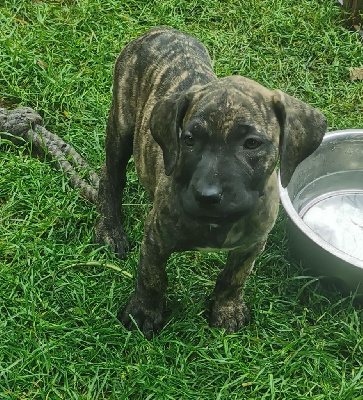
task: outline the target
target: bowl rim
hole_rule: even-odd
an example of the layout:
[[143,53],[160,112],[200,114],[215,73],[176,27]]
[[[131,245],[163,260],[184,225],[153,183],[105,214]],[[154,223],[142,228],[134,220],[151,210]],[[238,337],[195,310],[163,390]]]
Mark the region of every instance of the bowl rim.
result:
[[[287,189],[282,187],[280,176],[280,170],[278,170],[278,181],[280,200],[288,216],[297,228],[301,230],[307,237],[324,250],[336,257],[356,267],[363,269],[363,261],[360,260],[342,251],[325,241],[308,226],[299,215],[293,206]],[[336,130],[327,132],[324,136],[322,143],[340,136],[353,135],[353,136],[358,135],[363,137],[363,129],[347,129],[345,130]]]

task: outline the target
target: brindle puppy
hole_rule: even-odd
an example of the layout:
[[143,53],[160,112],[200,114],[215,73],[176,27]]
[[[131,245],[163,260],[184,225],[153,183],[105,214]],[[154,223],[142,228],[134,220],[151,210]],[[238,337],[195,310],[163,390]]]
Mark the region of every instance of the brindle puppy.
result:
[[228,251],[227,263],[217,280],[209,317],[211,326],[225,328],[227,332],[233,332],[244,326],[249,320],[249,311],[242,297],[242,290],[256,258],[264,248],[267,236],[274,224],[279,206],[275,166],[280,159],[282,183],[286,187],[296,166],[319,146],[326,129],[326,120],[320,112],[304,103],[279,91],[271,91],[257,83],[241,76],[233,76],[217,79],[205,47],[192,36],[172,29],[162,27],[152,29],[126,46],[117,59],[114,71],[113,99],[106,132],[106,160],[101,177],[98,201],[100,218],[96,226],[97,241],[109,243],[120,258],[124,258],[128,240],[121,226],[121,210],[122,194],[126,179],[126,164],[133,153],[139,179],[153,199],[153,207],[146,220],[135,290],[119,317],[128,330],[135,328],[134,323],[149,337],[163,325],[164,295],[167,285],[165,266],[171,253],[189,250],[213,251],[220,250]]

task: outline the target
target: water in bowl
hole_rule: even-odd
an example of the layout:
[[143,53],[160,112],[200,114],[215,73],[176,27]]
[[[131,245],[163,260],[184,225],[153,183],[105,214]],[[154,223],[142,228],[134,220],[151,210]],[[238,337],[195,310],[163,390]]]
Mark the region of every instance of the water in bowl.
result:
[[351,256],[363,261],[363,171],[343,171],[345,172],[334,173],[318,178],[302,189],[295,198],[293,203],[295,208],[305,223],[318,235],[324,240],[336,248]]

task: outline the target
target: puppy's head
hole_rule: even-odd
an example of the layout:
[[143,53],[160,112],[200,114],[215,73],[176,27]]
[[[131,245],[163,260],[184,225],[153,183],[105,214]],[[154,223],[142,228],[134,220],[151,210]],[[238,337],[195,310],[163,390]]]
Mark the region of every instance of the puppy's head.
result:
[[204,86],[196,86],[186,91],[161,100],[155,106],[151,116],[150,127],[152,135],[162,149],[166,175],[173,175],[179,187],[180,202],[185,212],[194,218],[203,219],[211,223],[224,223],[235,220],[251,211],[264,193],[266,183],[273,172],[280,157],[281,176],[283,185],[287,185],[297,165],[318,147],[326,130],[326,122],[324,116],[317,110],[298,100],[279,91],[271,91],[255,82],[243,77],[234,76],[213,81]]

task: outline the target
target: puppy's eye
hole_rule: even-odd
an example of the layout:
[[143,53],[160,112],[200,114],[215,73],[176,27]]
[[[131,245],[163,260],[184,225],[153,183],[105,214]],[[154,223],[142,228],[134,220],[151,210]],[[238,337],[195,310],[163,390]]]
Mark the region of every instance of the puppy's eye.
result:
[[252,138],[247,138],[249,139],[246,139],[243,145],[244,148],[249,150],[253,150],[256,149],[262,145],[262,142],[256,139]]
[[190,147],[194,145],[194,139],[192,135],[193,134],[188,133],[186,135],[185,133],[184,140],[185,144]]

